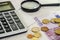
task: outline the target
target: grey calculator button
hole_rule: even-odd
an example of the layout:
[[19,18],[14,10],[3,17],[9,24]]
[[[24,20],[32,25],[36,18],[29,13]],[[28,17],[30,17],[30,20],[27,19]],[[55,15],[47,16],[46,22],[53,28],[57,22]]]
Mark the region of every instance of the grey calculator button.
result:
[[1,26],[0,28],[1,30]]
[[17,24],[20,29],[24,29],[26,27],[22,26],[24,25],[22,24],[20,22],[18,23]]
[[3,22],[3,24],[6,24],[6,22]]
[[6,19],[1,19],[4,21]]
[[6,22],[3,22],[3,24],[6,24]]
[[11,29],[12,27],[13,31],[18,30],[17,26],[15,24],[11,24]]
[[12,16],[6,16],[6,18],[10,18]]
[[1,25],[0,28],[1,29],[3,29]]
[[17,14],[13,11],[9,13],[13,14],[11,15],[15,15]]
[[13,13],[12,12],[12,16],[15,16],[17,14]]
[[9,15],[4,15],[7,16],[11,16]]
[[2,14],[1,12],[0,14]]
[[14,23],[13,20],[10,20],[9,22],[10,24]]
[[8,19],[6,20],[11,21],[13,19]]
[[7,12],[5,13],[3,13],[7,15],[9,13]]
[[4,32],[3,28],[1,31],[0,29],[0,34],[4,33]]
[[14,21],[11,21],[13,20],[9,21],[10,23]]
[[11,18],[7,18],[7,20],[13,19]]
[[16,16],[12,17],[15,18],[19,18]]
[[18,19],[15,20],[16,22],[21,20]]
[[10,26],[6,25],[4,26],[7,28]]
[[10,28],[6,28],[6,32],[10,32],[12,30]]
[[3,16],[0,16],[1,19]]

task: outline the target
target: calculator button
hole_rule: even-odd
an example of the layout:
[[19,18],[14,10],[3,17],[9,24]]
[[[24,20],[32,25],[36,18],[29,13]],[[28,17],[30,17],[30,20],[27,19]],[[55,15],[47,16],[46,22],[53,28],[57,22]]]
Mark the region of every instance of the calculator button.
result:
[[20,23],[20,20],[18,19],[14,20],[17,22],[19,21]]
[[19,18],[17,16],[13,16],[13,18]]
[[20,19],[18,18],[14,18],[14,20]]
[[3,14],[1,13],[0,13],[1,16]]
[[7,18],[7,20],[13,19],[11,18]]
[[8,24],[4,21],[1,23],[4,25]]
[[5,15],[7,17],[11,15]]
[[0,19],[4,19],[4,17],[0,17]]
[[13,11],[9,13],[13,14],[11,15],[15,15],[17,14]]
[[6,20],[10,21],[13,19],[10,18]]
[[10,13],[7,12],[3,14],[7,15]]
[[3,23],[5,20],[4,18],[0,18],[0,19]]
[[8,19],[6,20],[11,21],[13,19]]
[[6,18],[11,18],[11,16],[6,16]]
[[4,24],[8,24],[5,22],[1,23]]
[[0,30],[3,29],[2,26],[0,26]]
[[19,22],[18,24],[17,22],[17,24],[20,29],[24,29],[24,28],[23,24]]
[[11,11],[10,13],[15,13],[15,11]]
[[0,29],[0,34],[4,33],[4,32],[3,28],[1,31]]
[[9,26],[8,25],[4,25],[5,28],[9,28]]
[[14,21],[10,20],[9,22],[10,24],[14,23]]
[[9,28],[4,29],[7,31],[5,32],[10,32],[12,30]]
[[1,19],[1,21],[5,21],[5,19]]
[[0,15],[0,18],[4,16],[2,15]]
[[17,26],[15,24],[11,24],[11,29],[12,27],[13,31],[18,30]]
[[1,29],[2,29],[1,25],[0,28]]

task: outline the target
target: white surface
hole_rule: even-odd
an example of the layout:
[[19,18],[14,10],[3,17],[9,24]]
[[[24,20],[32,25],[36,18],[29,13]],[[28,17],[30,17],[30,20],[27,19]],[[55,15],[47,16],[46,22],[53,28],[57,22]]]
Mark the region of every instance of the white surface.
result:
[[[21,14],[21,18],[24,18],[22,20],[25,20],[23,22],[27,24],[26,26],[32,25],[30,27],[39,26],[36,23],[34,23],[34,21],[32,17],[38,16],[37,17],[44,17],[50,14],[52,11],[59,11],[60,10],[60,7],[44,7],[40,9],[39,11],[33,14],[31,14],[29,13],[29,15],[31,15],[32,17],[29,16],[24,12],[21,9],[19,9],[21,5],[20,4],[23,0],[10,0],[14,5],[17,11],[19,9]],[[2,39],[2,40],[29,40],[26,38],[26,33],[25,34],[21,34],[21,35],[13,36],[13,37],[5,38],[5,39]],[[39,2],[43,4],[45,3],[46,4],[46,3],[58,3],[58,0],[38,0]],[[41,40],[49,40],[46,38],[46,35],[42,32],[43,35],[42,35],[42,39]],[[0,1],[6,1],[6,0],[0,0]],[[30,33],[30,31],[28,31],[27,33]],[[30,24],[34,23],[33,25]],[[20,6],[19,6],[20,5]],[[24,15],[24,16],[23,16]],[[29,28],[30,29],[30,28]],[[1,39],[0,40],[1,40]],[[40,40],[40,39],[39,40]]]

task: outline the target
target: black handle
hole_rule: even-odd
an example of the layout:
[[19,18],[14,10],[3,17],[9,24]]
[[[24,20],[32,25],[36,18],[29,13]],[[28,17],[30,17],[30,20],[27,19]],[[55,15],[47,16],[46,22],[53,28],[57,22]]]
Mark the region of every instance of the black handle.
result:
[[41,4],[41,6],[60,6],[60,3],[56,3],[54,4]]

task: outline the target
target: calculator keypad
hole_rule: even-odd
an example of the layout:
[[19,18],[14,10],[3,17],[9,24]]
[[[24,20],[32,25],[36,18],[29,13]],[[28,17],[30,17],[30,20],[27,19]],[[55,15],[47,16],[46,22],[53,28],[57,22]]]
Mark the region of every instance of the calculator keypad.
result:
[[[0,20],[2,23],[2,24],[4,27],[6,31],[6,32],[10,32],[11,30],[7,22],[6,21],[6,20],[1,12],[0,16]],[[6,27],[7,24],[8,27]],[[9,29],[9,30],[8,31],[8,29]]]
[[0,34],[4,33],[4,31],[0,23]]
[[17,24],[20,29],[24,29],[24,27],[20,20],[14,11],[12,12],[10,12],[13,18]]
[[[13,20],[9,14],[10,13],[6,14],[5,15],[5,16],[7,19],[10,25],[13,30],[13,31],[18,30],[18,29]],[[7,17],[7,15],[8,15],[8,16]]]
[[[2,26],[0,25],[0,34],[5,33],[5,32],[11,32],[11,31],[15,31],[15,30],[24,29],[25,28],[16,14],[15,11],[6,12],[4,13],[2,12],[2,13],[0,13],[0,20],[2,24]],[[5,30],[2,29],[4,28]],[[2,27],[2,26],[4,26]]]

